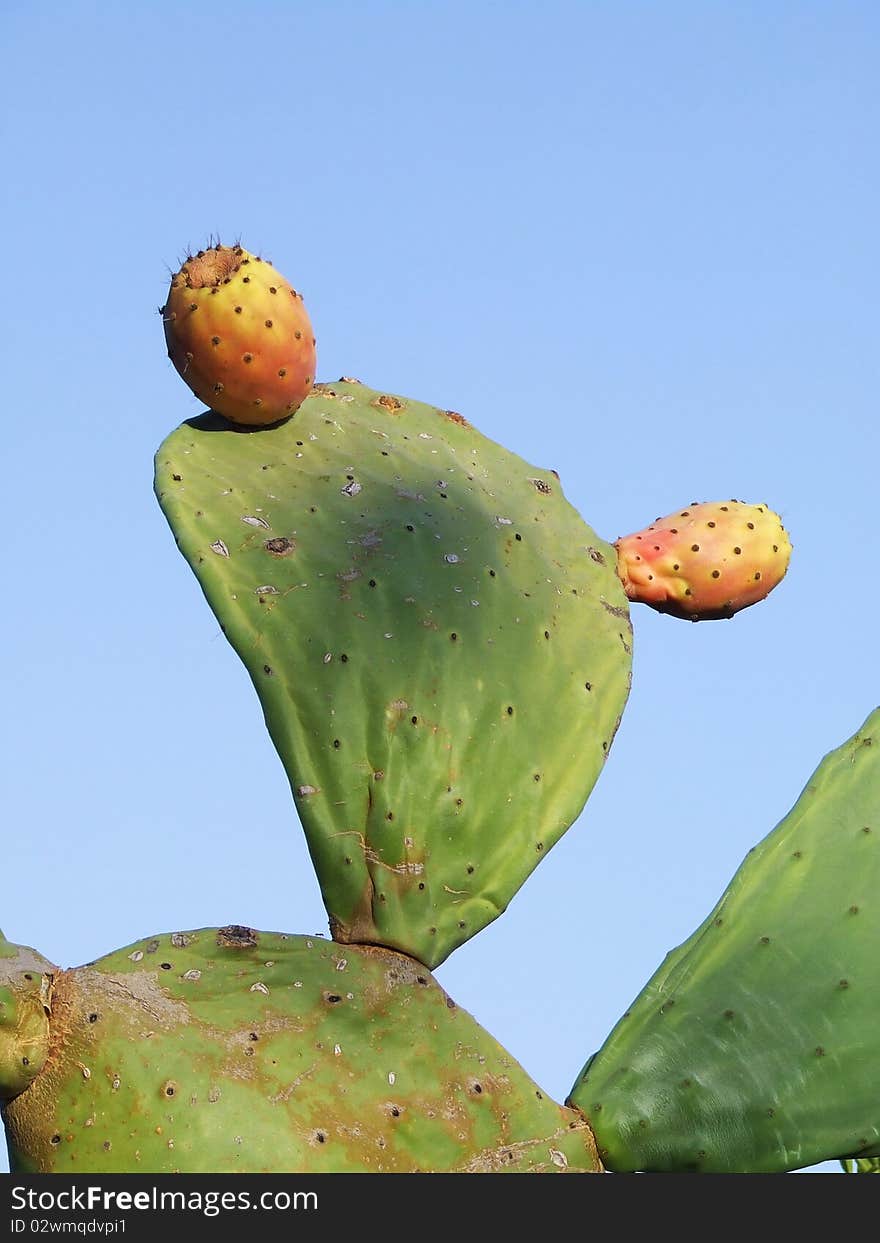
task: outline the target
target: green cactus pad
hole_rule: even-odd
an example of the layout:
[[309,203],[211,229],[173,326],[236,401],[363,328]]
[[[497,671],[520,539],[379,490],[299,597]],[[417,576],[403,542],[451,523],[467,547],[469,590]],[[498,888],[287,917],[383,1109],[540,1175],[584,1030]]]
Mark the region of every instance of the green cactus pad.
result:
[[880,1157],[871,1157],[873,1158],[855,1159],[842,1159],[840,1164],[844,1172],[849,1173],[867,1173],[880,1174]]
[[345,382],[317,387],[291,421],[246,433],[211,412],[186,422],[166,439],[156,457],[156,492],[180,548],[257,689],[271,736],[285,765],[336,940],[394,947],[433,967],[498,915],[543,856],[578,816],[607,756],[629,690],[631,626],[613,549],[597,537],[565,499],[554,472],[537,469],[479,434],[457,414]]
[[853,738],[823,760],[789,815],[747,856],[715,909],[697,931],[668,957],[577,1080],[569,1100],[591,1121],[604,1163],[614,1171],[782,1172],[841,1157],[870,1157],[880,1151],[880,709]]
[[49,1005],[56,968],[33,949],[9,943],[0,931],[0,1103],[10,1100],[26,1089],[43,1068],[48,1054],[49,1040]]
[[420,964],[394,951],[233,927],[156,936],[57,977],[52,1002],[52,1048],[44,1072],[4,1110],[13,1172],[174,1172],[590,1172],[600,1169],[590,1131],[576,1112],[554,1103],[477,1023],[454,1003]]

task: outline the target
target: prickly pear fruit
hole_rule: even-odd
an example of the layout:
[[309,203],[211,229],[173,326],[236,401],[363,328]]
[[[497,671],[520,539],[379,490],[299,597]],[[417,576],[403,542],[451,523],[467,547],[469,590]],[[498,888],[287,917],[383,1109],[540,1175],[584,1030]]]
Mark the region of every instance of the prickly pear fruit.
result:
[[179,374],[201,401],[236,424],[256,426],[270,425],[295,413],[310,390],[315,376],[315,339],[301,296],[271,264],[237,246],[216,245],[187,258],[173,278],[162,314],[169,356]]
[[733,501],[694,504],[658,520],[643,530],[617,540],[618,572],[629,600],[646,604],[658,611],[693,621],[726,618],[766,597],[786,573],[792,548],[780,517],[765,505],[754,505]]
[[587,526],[566,499],[557,478],[491,442],[455,413],[344,381],[316,387],[293,420],[253,435],[240,435],[210,414],[191,419],[170,434],[156,456],[156,488],[160,505],[223,630],[250,673],[289,778],[336,940],[388,945],[434,966],[500,914],[525,879],[580,813],[606,759],[629,690],[631,626],[613,550]]
[[603,1161],[613,1171],[783,1172],[838,1158],[880,1157],[880,899],[880,708],[852,738],[823,759],[791,812],[745,859],[714,910],[686,942],[671,952],[580,1076],[569,1098],[592,1123]]
[[600,1168],[590,1130],[576,1112],[554,1103],[471,1016],[455,1004],[422,965],[389,950],[341,946],[318,938],[260,932],[236,926],[149,937],[84,967],[58,972],[51,1004],[52,1055],[44,1071],[4,1109],[12,1170],[21,1173],[372,1172],[592,1172]]

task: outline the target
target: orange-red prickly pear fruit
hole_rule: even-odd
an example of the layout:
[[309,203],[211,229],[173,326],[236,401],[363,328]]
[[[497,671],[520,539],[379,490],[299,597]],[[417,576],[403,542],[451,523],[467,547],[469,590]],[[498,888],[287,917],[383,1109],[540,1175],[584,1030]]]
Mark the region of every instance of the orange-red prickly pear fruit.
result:
[[301,296],[272,265],[238,246],[216,245],[187,258],[173,278],[162,314],[169,357],[183,379],[201,401],[236,424],[255,426],[272,424],[295,413],[311,389],[315,376],[315,338]]
[[731,501],[693,504],[655,522],[643,530],[617,540],[618,572],[629,600],[646,604],[661,612],[693,621],[726,618],[766,597],[786,574],[792,547],[779,515],[765,506]]

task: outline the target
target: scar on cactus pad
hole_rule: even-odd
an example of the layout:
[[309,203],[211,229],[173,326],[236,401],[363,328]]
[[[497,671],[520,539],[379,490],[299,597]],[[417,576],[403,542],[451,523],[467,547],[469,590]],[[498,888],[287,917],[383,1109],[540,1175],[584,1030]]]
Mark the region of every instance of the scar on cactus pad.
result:
[[269,263],[238,246],[229,247],[219,244],[189,256],[172,279],[166,304],[161,308],[169,357],[180,375],[200,400],[237,425],[258,426],[270,425],[295,413],[310,390],[315,376],[315,337],[300,293]]
[[732,617],[737,612],[765,598],[784,576],[789,564],[791,544],[780,517],[765,505],[750,505],[736,499],[724,502],[696,503],[658,520],[643,530],[617,540],[615,545],[618,555],[618,572],[629,600],[649,605],[658,611],[694,621]]

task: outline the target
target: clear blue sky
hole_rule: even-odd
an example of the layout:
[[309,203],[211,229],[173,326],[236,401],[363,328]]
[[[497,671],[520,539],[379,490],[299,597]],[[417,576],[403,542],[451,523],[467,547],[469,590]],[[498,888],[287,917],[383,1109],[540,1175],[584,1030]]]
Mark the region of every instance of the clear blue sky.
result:
[[215,233],[267,255],[303,292],[318,337],[319,379],[353,374],[371,385],[454,409],[531,462],[559,470],[568,499],[610,541],[689,501],[738,497],[780,510],[795,546],[789,575],[770,599],[730,621],[692,626],[636,607],[633,694],[606,768],[584,814],[497,921],[437,970],[438,979],[558,1100],[661,960],[707,914],[747,850],[787,812],[821,756],[851,735],[877,703],[878,581],[870,532],[877,499],[878,54],[880,11],[872,1],[698,3],[392,2],[13,3],[4,8],[4,447],[3,768],[4,932],[71,966],[154,932],[233,922],[294,932],[326,932],[326,918],[287,786],[250,683],[176,548],[151,492],[152,453],[170,429],[201,409],[167,361],[157,308],[180,256]]

